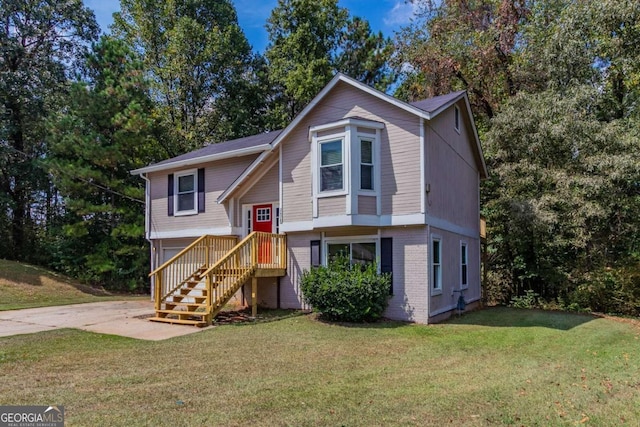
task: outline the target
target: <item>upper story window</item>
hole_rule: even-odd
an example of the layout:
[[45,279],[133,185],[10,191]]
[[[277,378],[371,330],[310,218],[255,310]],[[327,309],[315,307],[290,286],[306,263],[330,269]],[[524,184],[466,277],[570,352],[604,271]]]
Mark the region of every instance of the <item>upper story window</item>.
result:
[[374,190],[374,166],[373,143],[372,139],[360,139],[360,190]]
[[180,173],[176,173],[175,184],[176,210],[175,215],[197,213],[196,207],[197,205],[197,181],[196,170]]
[[168,196],[167,204],[169,216],[191,215],[205,212],[205,168],[187,170],[169,174],[167,178],[168,186],[167,192]]
[[344,186],[343,144],[343,140],[340,139],[320,142],[320,192],[340,190],[343,190]]
[[[353,199],[362,192],[372,195],[378,195],[380,184],[380,167],[378,166],[381,135],[385,125],[380,122],[358,118],[346,118],[335,122],[311,127],[309,131],[309,139],[312,144],[311,148],[313,200],[314,206],[314,216],[317,216],[317,199],[345,195]],[[350,206],[356,206],[355,203],[347,204],[346,213],[351,214]]]
[[460,108],[459,110],[458,106],[454,106],[454,127],[455,129],[459,134],[460,130]]

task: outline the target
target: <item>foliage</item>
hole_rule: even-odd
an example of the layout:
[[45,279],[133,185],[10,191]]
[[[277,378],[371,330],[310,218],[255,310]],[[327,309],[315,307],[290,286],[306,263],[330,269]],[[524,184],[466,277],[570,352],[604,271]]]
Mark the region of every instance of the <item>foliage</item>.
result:
[[150,137],[154,132],[154,121],[151,114],[152,104],[148,96],[142,63],[123,41],[103,36],[87,57],[83,70],[87,80],[74,83],[71,88],[68,107],[53,117],[49,123],[50,141],[50,155],[48,162],[54,181],[65,199],[65,214],[53,230],[50,243],[53,255],[53,265],[59,270],[94,283],[100,283],[111,289],[140,290],[145,285],[148,255],[144,238],[144,182],[137,177],[131,176],[129,171],[150,163],[158,151],[157,143]]
[[532,290],[525,290],[524,295],[518,296],[520,295],[513,296],[510,303],[510,307],[525,309],[530,309],[538,307],[538,299],[539,295]]
[[340,71],[381,90],[387,90],[396,78],[388,63],[392,45],[390,39],[372,32],[368,21],[357,17],[350,18],[348,10],[339,6],[337,0],[280,0],[268,19],[267,26],[269,37],[269,45],[265,54],[268,64],[269,79],[273,96],[270,107],[270,120],[272,127],[284,127],[308,104],[329,81],[336,72]]
[[351,264],[349,258],[344,256],[339,256],[330,262],[328,266],[315,267],[310,270],[304,271],[301,281],[301,290],[306,302],[328,319],[340,321],[355,322],[371,321],[380,319],[387,305],[389,295],[390,277],[386,274],[377,274],[377,267],[375,263],[365,265]]
[[259,82],[255,72],[259,64],[251,53],[251,49],[238,23],[235,9],[229,0],[208,0],[204,1],[182,0],[168,2],[157,0],[121,0],[121,12],[114,14],[113,34],[125,41],[136,51],[142,55],[144,65],[149,77],[154,100],[158,104],[156,113],[162,120],[166,135],[162,143],[167,155],[174,156],[202,146],[207,143],[222,141],[235,137],[250,135],[262,130],[260,107],[262,102]]
[[571,293],[568,297],[569,307],[584,307],[592,311],[640,316],[640,272],[637,267],[633,269],[629,268],[605,269],[585,276],[583,280]]
[[60,1],[52,0],[37,1],[15,0],[0,0],[0,256],[14,259],[43,261],[44,255],[39,244],[43,230],[56,212],[56,195],[39,160],[47,154],[44,121],[51,112],[57,110],[67,89],[67,68],[85,49],[87,42],[95,39],[98,29],[92,10],[84,7],[81,0]]
[[396,43],[396,65],[403,68],[406,74],[403,82],[396,92],[396,96],[409,100],[415,100],[463,89],[468,91],[472,107],[479,120],[484,121],[493,117],[503,101],[517,92],[519,86],[514,76],[512,65],[519,46],[519,27],[529,13],[528,2],[493,0],[470,1],[446,0],[440,2],[425,0],[417,2],[420,6],[415,20],[398,35]]

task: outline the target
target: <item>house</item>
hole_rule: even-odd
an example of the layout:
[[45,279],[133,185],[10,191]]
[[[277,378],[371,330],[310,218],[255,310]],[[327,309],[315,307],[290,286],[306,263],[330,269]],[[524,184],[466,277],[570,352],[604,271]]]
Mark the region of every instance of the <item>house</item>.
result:
[[146,180],[146,237],[150,242],[157,320],[191,323],[191,315],[201,312],[200,324],[210,322],[212,314],[234,296],[268,307],[299,308],[304,306],[299,283],[304,270],[327,262],[332,255],[345,250],[355,262],[379,260],[380,270],[393,273],[387,318],[430,324],[447,317],[455,310],[461,290],[469,307],[481,300],[479,186],[487,171],[466,92],[461,91],[412,103],[403,102],[339,73],[285,129],[219,143],[133,171]]

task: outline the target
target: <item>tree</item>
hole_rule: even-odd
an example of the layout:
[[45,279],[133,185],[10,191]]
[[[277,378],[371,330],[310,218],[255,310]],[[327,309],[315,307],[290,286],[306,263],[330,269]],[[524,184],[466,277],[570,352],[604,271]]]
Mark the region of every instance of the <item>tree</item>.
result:
[[514,56],[518,49],[519,27],[529,14],[528,1],[496,0],[445,0],[441,2],[423,0],[415,21],[401,31],[397,39],[396,54],[396,65],[408,71],[396,95],[407,100],[421,99],[463,89],[468,91],[471,104],[480,121],[484,122],[494,116],[501,103],[519,91],[513,73]]
[[7,227],[0,231],[0,256],[21,260],[34,260],[38,255],[38,230],[46,225],[48,215],[46,209],[53,196],[47,175],[40,166],[40,159],[46,155],[47,148],[44,142],[44,121],[50,112],[56,110],[67,87],[67,68],[85,48],[85,44],[96,37],[98,29],[93,13],[83,5],[81,0],[58,1],[0,0],[0,189],[0,224]]
[[[113,34],[124,39],[138,52],[142,55],[145,67],[148,72],[154,99],[159,105],[157,114],[161,117],[168,136],[163,142],[167,155],[176,155],[211,142],[254,133],[262,128],[261,115],[250,110],[258,104],[252,98],[260,95],[259,86],[253,86],[257,79],[253,74],[256,64],[249,45],[237,21],[236,12],[230,0],[180,0],[168,2],[157,0],[121,0],[121,12],[114,14]],[[239,117],[246,119],[241,124],[235,120]],[[230,112],[229,105],[234,107]]]
[[350,18],[348,10],[338,6],[338,0],[280,0],[268,19],[267,26],[270,41],[265,55],[268,62],[269,79],[273,96],[271,102],[270,121],[273,128],[286,126],[319,92],[329,81],[336,72],[343,72],[367,84],[386,91],[395,81],[396,76],[389,64],[388,60],[391,53],[391,41],[380,33],[373,34],[368,21],[357,17]]
[[353,17],[349,21],[340,41],[340,50],[335,62],[336,69],[341,72],[381,91],[386,92],[396,80],[396,73],[388,63],[394,47],[390,38],[385,38],[381,32],[373,33],[368,21],[358,17]]
[[154,120],[142,63],[123,41],[103,36],[87,57],[83,69],[84,81],[78,81],[71,86],[68,106],[49,121],[50,147],[49,167],[55,183],[65,200],[65,216],[60,227],[54,230],[51,246],[54,257],[54,266],[74,276],[115,289],[137,290],[145,283],[149,257],[144,238],[144,185],[138,177],[131,176],[129,171],[157,159],[159,149],[153,137]]
[[273,9],[266,26],[270,41],[265,54],[269,64],[269,76],[274,88],[278,93],[272,119],[279,126],[286,126],[326,84],[334,75],[333,56],[338,47],[343,29],[347,22],[348,11],[338,6],[337,0],[278,0],[278,5]]

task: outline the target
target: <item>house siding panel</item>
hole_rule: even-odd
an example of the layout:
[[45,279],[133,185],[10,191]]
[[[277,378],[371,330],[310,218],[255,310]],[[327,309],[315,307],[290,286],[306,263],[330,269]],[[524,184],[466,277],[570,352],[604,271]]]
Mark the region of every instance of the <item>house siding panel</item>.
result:
[[[479,204],[479,170],[472,149],[473,140],[472,135],[469,131],[470,124],[465,114],[461,114],[461,128],[459,134],[454,128],[454,109],[450,108],[439,115],[431,122],[427,124],[426,135],[426,181],[430,191],[427,197],[427,205],[428,213],[432,216],[446,220],[456,225],[474,230],[479,230],[479,216],[478,212]],[[464,111],[464,103],[460,102],[459,108]]]
[[287,248],[288,252],[287,263],[287,275],[281,278],[281,292],[280,296],[282,308],[291,309],[310,308],[303,302],[300,287],[300,282],[304,270],[309,270],[311,263],[310,254],[311,256],[310,242],[314,240],[320,240],[321,236],[320,233],[289,233],[287,236]]
[[368,196],[358,195],[358,214],[375,215],[377,214],[377,198],[374,196]]
[[[229,226],[228,204],[217,204],[217,198],[257,156],[244,156],[206,164],[200,167],[205,167],[205,201],[206,205],[205,212],[196,215],[180,216],[168,216],[167,211],[167,174],[178,172],[189,168],[166,171],[148,174],[151,182],[150,194],[151,202],[151,212],[150,231],[168,232],[173,231],[177,232],[198,229],[198,230]],[[200,237],[195,235],[189,237]]]
[[392,245],[393,271],[393,295],[390,299],[388,307],[385,313],[385,317],[397,320],[412,321],[422,323],[428,323],[427,246],[427,227],[407,227],[405,228],[387,228],[382,230],[381,237],[389,237],[393,239]]
[[354,116],[385,123],[385,127],[381,132],[381,144],[380,157],[382,214],[407,214],[420,212],[420,180],[419,149],[419,118],[396,107],[380,100],[345,83],[338,83],[326,97],[327,102],[319,103],[282,142],[283,196],[284,222],[308,221],[312,220],[312,204],[310,199],[311,179],[311,148],[308,138],[308,130],[311,126],[327,123]]
[[278,184],[279,180],[277,163],[249,189],[246,194],[243,195],[241,199],[241,204],[253,204],[275,202],[277,201],[279,192]]
[[318,216],[322,216],[343,215],[346,213],[346,196],[337,196],[335,197],[324,197],[318,199]]
[[479,239],[474,239],[432,227],[430,232],[441,237],[442,251],[442,293],[439,295],[430,295],[429,311],[430,317],[445,310],[454,310],[460,293],[454,292],[454,290],[460,290],[461,286],[460,281],[460,251],[461,241],[466,241],[468,250],[468,288],[464,292],[465,301],[473,301],[480,298],[480,246]]

